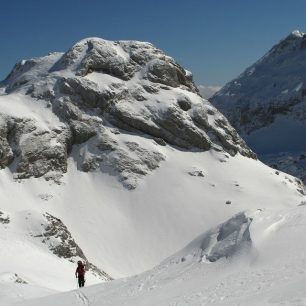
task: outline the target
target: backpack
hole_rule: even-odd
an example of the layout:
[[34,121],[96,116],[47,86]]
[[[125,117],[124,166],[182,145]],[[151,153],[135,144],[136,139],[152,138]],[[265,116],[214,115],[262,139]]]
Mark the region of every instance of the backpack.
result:
[[78,265],[77,270],[77,272],[79,276],[84,276],[85,274],[85,267],[82,263],[81,265]]

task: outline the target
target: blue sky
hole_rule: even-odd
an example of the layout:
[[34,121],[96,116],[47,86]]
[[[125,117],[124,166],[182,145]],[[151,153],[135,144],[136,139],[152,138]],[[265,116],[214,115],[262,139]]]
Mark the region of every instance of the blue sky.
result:
[[65,51],[77,41],[85,37],[96,36],[111,40],[128,39],[150,41],[173,57],[187,69],[192,71],[197,84],[214,85],[222,85],[238,75],[248,66],[260,57],[282,38],[296,28],[306,32],[306,1],[300,0],[178,0],[118,0],[114,1],[108,0],[51,0],[0,0],[0,24],[1,34],[0,79],[4,79],[16,62],[21,59],[44,55],[52,51]]

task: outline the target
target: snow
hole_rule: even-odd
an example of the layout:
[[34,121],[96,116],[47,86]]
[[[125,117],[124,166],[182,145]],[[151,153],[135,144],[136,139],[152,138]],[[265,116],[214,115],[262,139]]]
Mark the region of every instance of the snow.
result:
[[[0,239],[6,247],[1,253],[0,273],[10,271],[17,274],[34,286],[38,285],[54,290],[66,290],[73,289],[75,285],[73,278],[74,265],[51,254],[42,243],[25,233],[37,232],[41,222],[41,214],[47,211],[62,220],[84,251],[88,259],[115,278],[137,274],[151,268],[182,247],[200,233],[229,218],[234,214],[246,209],[268,208],[273,211],[297,205],[305,198],[296,191],[294,178],[289,182],[284,174],[275,175],[274,171],[260,162],[240,156],[230,157],[226,154],[214,152],[185,152],[169,147],[160,147],[161,152],[167,156],[166,161],[158,170],[145,178],[137,189],[132,192],[124,189],[115,178],[101,172],[85,173],[77,171],[73,157],[69,163],[69,171],[64,177],[64,184],[58,185],[39,179],[31,179],[18,183],[14,181],[8,169],[0,170],[1,207],[10,217],[11,223],[4,225],[7,229],[0,232]],[[204,172],[204,177],[191,176],[187,173],[196,169]],[[130,140],[137,136],[120,134],[120,137]],[[88,285],[96,283],[98,279],[88,277]],[[141,139],[148,146],[156,146],[150,140]],[[18,258],[20,253],[24,254],[22,262]],[[230,199],[231,205],[224,204]]]
[[114,84],[124,84],[124,82],[118,78],[115,77],[107,74],[93,72],[89,74],[84,78],[91,80],[90,81],[96,82],[95,83],[99,86],[108,86]]
[[23,60],[16,64],[12,71],[6,80],[12,83],[10,85],[14,87],[20,84],[25,84],[31,80],[39,80],[43,76],[48,75],[50,69],[61,57],[64,54],[59,52],[51,53],[47,56],[29,59],[30,60]]
[[3,88],[0,87],[0,97],[1,96],[5,94],[5,87],[1,87]]
[[[144,178],[136,190],[128,192],[114,177],[102,172],[85,173],[77,170],[77,161],[80,154],[76,145],[69,161],[68,171],[63,178],[63,183],[59,185],[40,179],[30,179],[16,182],[8,169],[0,170],[0,210],[10,217],[10,224],[0,224],[3,229],[0,233],[1,244],[6,246],[1,252],[0,273],[16,273],[30,284],[24,285],[6,283],[0,290],[0,296],[4,296],[0,303],[13,302],[19,299],[14,294],[9,298],[11,290],[21,290],[24,299],[47,294],[51,292],[71,290],[76,286],[74,276],[75,265],[51,253],[45,245],[33,237],[40,227],[42,214],[48,212],[62,220],[83,250],[88,259],[115,278],[125,277],[140,273],[153,267],[185,245],[196,236],[244,209],[268,208],[276,210],[297,205],[305,199],[297,190],[297,185],[294,178],[288,180],[285,174],[276,175],[273,170],[260,162],[239,155],[232,157],[225,153],[212,151],[204,152],[190,152],[179,150],[171,146],[161,147],[151,140],[135,135],[120,133],[116,140],[123,145],[126,141],[136,141],[149,150],[157,150],[167,158],[156,171]],[[162,279],[150,285],[149,293],[142,296],[153,305],[160,305],[164,295],[171,294],[169,300],[183,301],[195,284],[190,284],[184,289],[177,287],[176,276],[167,276],[166,271],[163,277],[169,280],[164,286],[170,290],[162,289],[160,299],[153,294],[156,287],[164,287]],[[132,289],[124,289],[110,298],[109,306],[123,303],[124,290],[136,290],[133,284]],[[80,293],[74,292],[63,298],[68,300],[59,304],[68,305],[80,303]],[[86,286],[101,282],[88,274]],[[206,271],[191,270],[188,275],[207,275]],[[203,172],[204,177],[189,175],[193,171]],[[15,106],[14,115],[20,110]],[[40,119],[45,117],[43,108]],[[32,105],[29,100],[25,105]],[[199,297],[192,297],[191,302]],[[100,296],[97,300],[106,299]],[[56,303],[52,298],[50,303]],[[225,203],[231,201],[230,206]],[[21,261],[19,254],[23,254]],[[199,283],[204,281],[200,278]],[[141,287],[142,283],[136,285]]]
[[61,123],[58,117],[50,111],[47,107],[47,102],[42,100],[38,101],[26,96],[22,94],[16,94],[12,95],[6,95],[0,96],[0,105],[1,113],[11,116],[22,118],[26,117],[35,121],[36,123],[42,130],[55,128],[61,126]]
[[297,37],[302,38],[304,34],[304,33],[298,30],[294,30],[293,32],[292,30],[292,35],[293,35]]
[[[38,298],[49,295],[58,293],[57,292],[57,291],[52,290],[40,287],[41,286],[37,286],[26,284],[20,284],[15,282],[7,281],[0,281],[1,290],[0,291],[0,297],[1,305],[5,306],[14,303],[23,301],[26,299],[31,299]],[[2,275],[0,275],[1,280],[2,279]]]
[[[244,105],[257,104],[261,105],[270,104],[274,101],[278,103],[279,94],[286,89],[292,89],[292,97],[303,87],[303,81],[305,78],[304,42],[303,37],[304,33],[298,32],[300,34],[294,33],[282,40],[277,44],[259,60],[249,67],[239,76],[224,86],[212,100],[212,102],[225,112],[231,109],[234,104]],[[229,96],[228,92],[234,93],[236,97],[232,99],[222,97]]]
[[[253,74],[255,72],[256,68],[255,67],[251,67],[248,71],[247,73],[249,76]],[[241,85],[241,84],[240,83],[240,85]]]
[[[306,296],[304,288],[306,283],[304,270],[306,250],[305,243],[300,243],[306,239],[306,226],[305,222],[306,208],[299,206],[276,211],[267,209],[247,212],[253,218],[250,227],[251,246],[242,246],[239,252],[230,257],[221,259],[215,262],[207,262],[200,259],[199,255],[202,251],[203,240],[210,232],[203,234],[181,251],[172,256],[153,269],[135,277],[115,281],[108,283],[22,303],[15,305],[47,306],[56,304],[65,305],[89,305],[93,306],[104,305],[124,305],[128,306],[153,305],[216,305],[220,306],[225,305],[304,305],[306,301]],[[229,221],[237,220],[237,216],[233,216]],[[218,227],[223,228],[226,222]]]
[[[306,35],[297,29],[271,48],[269,52],[247,69],[235,79],[227,84],[217,93],[210,100],[229,120],[249,146],[265,161],[269,160],[269,164],[300,178],[305,182],[305,166],[300,163],[293,164],[289,167],[284,167],[277,156],[287,154],[288,159],[292,156],[305,152],[305,147],[303,139],[305,134],[305,109],[306,101],[305,94],[306,64],[305,57]],[[277,158],[273,162],[272,154]],[[267,159],[264,155],[272,155]],[[237,82],[242,85],[237,87]]]
[[286,90],[281,91],[281,94],[288,94],[289,90],[288,89],[284,89]]
[[[305,240],[305,205],[297,206],[306,201],[298,180],[281,172],[277,173],[259,161],[238,154],[231,156],[223,151],[212,150],[204,152],[195,149],[189,151],[168,145],[160,146],[152,138],[123,131],[113,137],[123,149],[127,142],[136,142],[146,150],[160,153],[164,158],[157,169],[145,176],[134,190],[127,190],[107,168],[86,173],[79,170],[78,163],[87,154],[91,139],[80,145],[74,145],[68,163],[68,172],[64,173],[60,184],[40,178],[16,180],[10,168],[0,169],[0,242],[1,246],[0,255],[0,305],[6,305],[110,305],[222,305],[253,304],[260,298],[263,304],[280,300],[275,290],[282,287],[285,300],[291,301],[297,289],[305,285],[302,270],[305,260],[305,246],[300,242]],[[90,262],[97,266],[117,280],[101,284],[102,280],[89,271],[86,275],[86,288],[76,290],[75,263],[52,252],[49,247],[55,246],[60,237],[55,236],[44,242],[44,228],[48,225],[45,216],[46,212],[60,219],[67,228]],[[61,122],[52,112],[45,101],[37,100],[23,94],[28,85],[14,92],[0,96],[0,108],[2,113],[12,116],[33,119],[41,129],[60,128]],[[178,88],[168,90],[160,89],[158,94],[142,92],[146,100],[136,103],[118,101],[127,112],[162,111],[184,93],[191,101],[191,109],[186,112],[186,118],[200,107],[209,110],[207,118],[209,124],[213,127],[220,116],[211,105],[194,93]],[[86,56],[88,38],[75,45],[65,56],[73,60],[66,70],[56,70],[61,53],[34,60],[35,69],[24,72],[27,77],[37,80],[53,68],[45,84],[37,83],[43,87],[52,88],[57,76],[69,76]],[[114,90],[122,84],[129,90],[138,90],[140,73],[125,82],[105,74],[93,72],[86,75],[87,80],[97,83],[100,90]],[[120,46],[131,42],[112,43],[92,37],[91,42],[105,44],[105,51],[114,50],[120,59],[126,60],[129,56]],[[19,83],[20,71],[17,67],[12,76],[13,81]],[[297,297],[298,304],[306,298],[301,292]],[[51,145],[56,146],[57,142],[52,140]],[[26,61],[22,66],[31,65]],[[111,132],[106,128],[105,135]]]
[[221,89],[221,86],[217,85],[198,85],[198,88],[203,98],[208,99],[218,91]]
[[300,91],[303,86],[303,82],[300,82],[296,87],[294,90],[297,92]]

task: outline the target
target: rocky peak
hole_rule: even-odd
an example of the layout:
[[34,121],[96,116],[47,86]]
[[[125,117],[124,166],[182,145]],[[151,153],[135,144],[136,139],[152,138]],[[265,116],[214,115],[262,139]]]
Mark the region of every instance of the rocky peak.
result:
[[[198,95],[198,90],[192,80],[192,74],[184,69],[173,59],[149,43],[133,41],[109,41],[98,38],[87,38],[77,43],[65,53],[53,53],[48,56],[21,62],[15,66],[12,72],[5,81],[1,83],[6,93],[0,97],[1,102],[22,97],[25,105],[41,107],[41,111],[38,117],[30,113],[18,116],[12,111],[0,115],[3,127],[0,139],[4,148],[0,159],[2,167],[6,167],[14,160],[16,176],[20,178],[45,176],[59,182],[58,175],[67,171],[67,158],[72,151],[79,152],[76,161],[79,169],[83,171],[95,171],[102,169],[112,175],[116,175],[127,188],[135,188],[139,179],[159,166],[165,158],[162,149],[163,145],[172,145],[180,149],[213,150],[224,151],[234,155],[239,152],[244,155],[255,157],[254,153],[248,148],[228,122],[216,109]],[[43,126],[39,125],[38,121],[48,122]]]
[[193,92],[199,92],[192,81],[192,77],[179,65],[172,58],[168,56],[162,51],[153,46],[151,43],[135,41],[110,41],[99,38],[87,38],[77,43],[65,53],[57,63],[52,67],[50,71],[70,70],[77,75],[84,76],[90,73],[95,72],[104,73],[115,77],[125,81],[131,80],[137,74],[143,78],[153,82],[160,83],[174,87],[185,86],[189,90]]
[[297,51],[303,49],[305,49],[306,45],[305,46],[306,39],[306,35],[298,30],[294,30],[296,31],[291,32],[288,36],[283,39],[270,50],[267,55],[272,55],[281,54],[281,53],[285,54],[289,53],[293,51]]
[[[303,100],[305,95],[306,63],[305,59],[306,49],[306,37],[303,32],[294,31],[276,45],[256,63],[246,69],[242,74],[232,81],[228,83],[210,99],[217,108],[223,112],[234,126],[237,129],[243,134],[248,134],[254,131],[272,123],[278,114],[289,113],[294,107],[298,111],[297,107]],[[299,110],[299,116],[304,117]]]

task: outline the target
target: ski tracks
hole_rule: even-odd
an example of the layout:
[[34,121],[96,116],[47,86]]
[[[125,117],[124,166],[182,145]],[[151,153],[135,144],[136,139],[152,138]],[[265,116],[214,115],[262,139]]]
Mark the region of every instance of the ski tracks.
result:
[[80,303],[81,306],[90,306],[89,300],[88,299],[82,292],[78,291],[76,292],[75,293],[75,294],[77,298],[77,299]]

